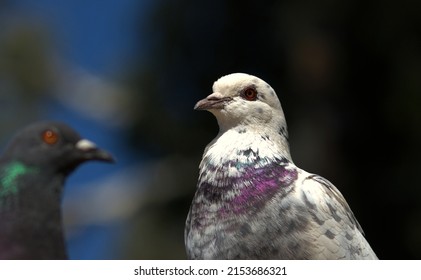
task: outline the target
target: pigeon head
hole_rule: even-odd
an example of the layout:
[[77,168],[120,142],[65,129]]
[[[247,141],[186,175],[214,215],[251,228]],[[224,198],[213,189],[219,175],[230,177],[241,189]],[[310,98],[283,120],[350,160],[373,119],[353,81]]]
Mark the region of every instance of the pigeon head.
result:
[[221,77],[213,84],[213,93],[197,103],[194,108],[197,110],[207,110],[214,114],[218,121],[220,129],[224,131],[234,127],[243,125],[248,126],[253,125],[261,127],[269,127],[278,130],[282,127],[286,127],[285,119],[281,105],[275,92],[269,84],[257,77],[248,74],[240,73],[235,73]]
[[62,192],[65,180],[72,171],[83,162],[94,160],[113,162],[113,157],[107,152],[100,149],[93,143],[83,138],[75,131],[64,123],[56,122],[38,122],[23,129],[14,136],[0,159],[0,259],[63,259],[67,258],[63,232],[60,203],[62,198]]
[[23,129],[12,139],[2,158],[11,161],[18,162],[26,166],[49,170],[58,173],[67,174],[71,172],[79,165],[84,162],[94,160],[109,162],[114,162],[113,157],[107,152],[99,148],[92,142],[83,138],[74,130],[66,124],[59,122],[39,122],[31,125]]

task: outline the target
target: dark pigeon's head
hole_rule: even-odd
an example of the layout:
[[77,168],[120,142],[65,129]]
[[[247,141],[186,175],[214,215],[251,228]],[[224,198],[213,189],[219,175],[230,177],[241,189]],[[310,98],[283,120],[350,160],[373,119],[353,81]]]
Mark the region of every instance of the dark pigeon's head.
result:
[[92,142],[83,138],[73,129],[64,123],[60,122],[39,122],[26,127],[17,133],[4,152],[3,158],[9,160],[17,161],[25,165],[50,170],[54,172],[67,174],[73,171],[79,165],[84,162],[93,160],[109,162],[113,162],[114,160],[111,154],[99,148]]

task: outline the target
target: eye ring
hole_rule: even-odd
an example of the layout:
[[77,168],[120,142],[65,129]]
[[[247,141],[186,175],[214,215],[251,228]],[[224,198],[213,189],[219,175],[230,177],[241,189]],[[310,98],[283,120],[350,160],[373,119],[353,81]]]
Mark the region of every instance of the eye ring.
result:
[[255,89],[251,87],[249,87],[244,90],[242,94],[243,98],[249,101],[255,101],[257,98],[257,93],[256,89]]
[[59,140],[59,134],[56,132],[50,129],[46,129],[42,134],[42,138],[43,142],[47,144],[52,145],[56,144]]

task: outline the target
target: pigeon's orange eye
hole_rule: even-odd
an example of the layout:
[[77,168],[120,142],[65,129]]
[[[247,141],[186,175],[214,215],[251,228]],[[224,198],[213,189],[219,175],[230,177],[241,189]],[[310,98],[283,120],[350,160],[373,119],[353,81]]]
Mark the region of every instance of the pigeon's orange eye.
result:
[[43,132],[42,136],[42,140],[46,143],[50,145],[56,144],[58,142],[59,138],[59,134],[51,130],[47,130]]
[[247,100],[251,101],[255,101],[257,98],[257,91],[253,88],[247,88],[243,93],[243,97]]

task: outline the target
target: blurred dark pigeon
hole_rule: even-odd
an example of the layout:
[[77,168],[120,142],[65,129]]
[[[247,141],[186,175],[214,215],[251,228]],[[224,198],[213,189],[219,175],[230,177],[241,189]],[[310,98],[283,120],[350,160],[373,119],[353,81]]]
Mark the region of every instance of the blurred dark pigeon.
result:
[[219,135],[206,147],[200,166],[200,172],[197,187],[186,222],[185,237],[187,255],[191,259],[378,259],[364,237],[362,229],[344,198],[337,188],[326,179],[298,168],[292,161],[289,149],[287,127],[282,108],[275,92],[269,84],[258,78],[247,74],[237,73],[222,77],[213,84],[213,93],[196,104],[195,110],[207,110],[214,114],[219,124]]
[[12,140],[0,158],[0,259],[66,259],[67,257],[63,232],[61,206],[63,186],[68,175],[83,162],[94,160],[109,162],[114,162],[113,157],[107,152],[96,147],[94,143],[80,137],[78,133],[64,123],[56,122],[41,122],[29,126],[20,131]]

